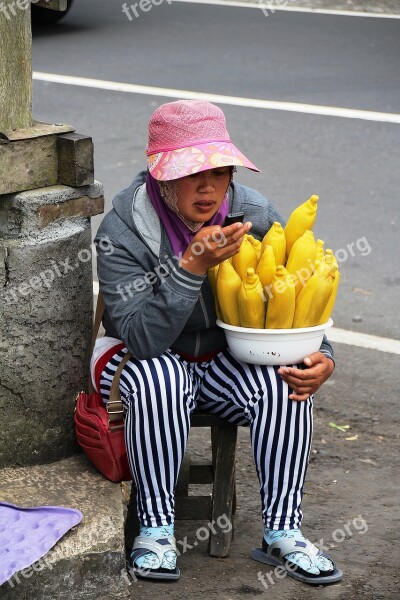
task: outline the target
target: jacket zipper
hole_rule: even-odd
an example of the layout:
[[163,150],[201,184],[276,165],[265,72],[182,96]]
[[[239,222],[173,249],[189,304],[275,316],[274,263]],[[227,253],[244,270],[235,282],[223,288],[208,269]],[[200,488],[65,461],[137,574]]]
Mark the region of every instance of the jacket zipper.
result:
[[202,294],[201,290],[199,296],[199,298],[201,307],[204,315],[206,327],[207,329],[210,327],[210,323],[209,316],[208,316],[204,300]]
[[[204,316],[206,327],[207,328],[209,328],[210,322],[207,312],[205,304],[201,291],[200,290],[199,299],[200,305]],[[199,355],[200,345],[200,332],[196,332],[196,341],[195,345],[194,356],[198,356]]]
[[196,341],[195,345],[194,354],[193,356],[197,357],[199,355],[200,343],[200,332],[196,332]]

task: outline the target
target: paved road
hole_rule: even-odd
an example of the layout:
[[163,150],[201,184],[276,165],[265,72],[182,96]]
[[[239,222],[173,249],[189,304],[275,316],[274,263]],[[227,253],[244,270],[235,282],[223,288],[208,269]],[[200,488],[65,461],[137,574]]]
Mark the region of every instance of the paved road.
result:
[[[70,14],[56,28],[36,31],[34,37],[34,70],[44,72],[243,97],[400,113],[400,20],[279,12],[265,16],[257,9],[166,2],[131,20],[121,12],[121,2],[114,0],[104,3],[77,0]],[[343,283],[335,314],[335,326],[400,339],[400,320],[395,317],[400,301],[399,236],[400,216],[399,124],[224,105],[231,136],[237,144],[264,171],[258,175],[243,171],[237,177],[242,183],[255,186],[272,200],[286,219],[294,207],[313,193],[318,193],[322,199],[314,232],[330,246],[341,251]],[[135,171],[143,167],[147,120],[157,105],[168,100],[163,97],[109,91],[35,81],[34,86],[34,116],[39,119],[72,123],[79,132],[92,135],[95,143],[96,176],[105,186],[108,211],[114,193],[129,183]],[[92,225],[95,231],[101,218],[95,218]]]

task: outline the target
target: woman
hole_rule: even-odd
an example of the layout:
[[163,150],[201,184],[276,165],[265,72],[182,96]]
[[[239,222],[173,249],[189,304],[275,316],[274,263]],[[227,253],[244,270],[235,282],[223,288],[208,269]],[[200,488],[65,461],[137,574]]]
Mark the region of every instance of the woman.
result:
[[[130,560],[132,568],[139,576],[158,579],[179,579],[174,540],[174,490],[187,439],[192,411],[197,407],[218,415],[233,423],[250,427],[252,447],[260,484],[264,535],[257,559],[267,563],[288,565],[288,575],[312,584],[332,583],[341,579],[342,573],[300,532],[302,492],[312,433],[312,396],[334,370],[333,350],[325,337],[319,351],[305,358],[305,365],[277,368],[241,363],[228,351],[223,330],[217,327],[214,301],[207,276],[208,269],[235,255],[246,232],[261,240],[274,221],[283,221],[269,201],[256,191],[232,181],[236,165],[259,171],[230,141],[222,111],[206,101],[176,101],[159,106],[150,119],[147,153],[148,171],[139,174],[128,188],[117,195],[97,234],[99,282],[106,308],[103,322],[107,336],[97,342],[92,361],[92,372],[95,385],[107,403],[113,375],[127,350],[133,355],[122,371],[120,389],[126,412],[126,447],[136,487],[140,534],[135,541]],[[244,212],[245,222],[223,226],[227,212]],[[112,252],[102,250],[104,238],[112,242]]]

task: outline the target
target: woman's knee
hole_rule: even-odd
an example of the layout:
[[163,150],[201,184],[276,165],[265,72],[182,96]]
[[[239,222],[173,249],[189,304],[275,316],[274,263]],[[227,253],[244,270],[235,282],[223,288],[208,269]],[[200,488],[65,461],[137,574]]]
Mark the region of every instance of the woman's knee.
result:
[[151,406],[153,410],[157,407],[162,410],[166,406],[171,409],[177,408],[182,409],[183,405],[187,404],[192,394],[188,392],[191,388],[188,375],[175,357],[166,355],[160,357],[144,360],[131,359],[127,362],[121,375],[120,386],[121,395],[125,396],[126,401],[131,405],[138,401],[142,407]]

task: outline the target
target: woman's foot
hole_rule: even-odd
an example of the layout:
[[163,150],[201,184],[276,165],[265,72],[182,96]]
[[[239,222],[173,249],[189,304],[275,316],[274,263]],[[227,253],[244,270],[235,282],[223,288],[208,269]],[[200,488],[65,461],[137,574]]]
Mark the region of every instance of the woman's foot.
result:
[[140,527],[140,535],[136,537],[130,557],[130,566],[133,573],[138,576],[143,578],[158,579],[178,579],[180,576],[180,572],[176,565],[177,554],[173,532],[174,529],[173,524],[159,527]]
[[293,530],[272,530],[265,528],[262,543],[262,548],[255,548],[252,553],[252,559],[273,566],[278,566],[284,568],[290,577],[312,585],[326,585],[338,582],[342,579],[343,574],[335,565],[332,559],[305,538],[299,529]]
[[[321,554],[318,554],[318,550],[310,541],[305,538],[299,529],[291,530],[273,530],[266,528],[264,530],[264,537],[265,543],[269,546],[279,541],[293,539],[298,550],[285,554],[282,558],[291,564],[296,566],[308,573],[314,575],[331,575],[335,569],[333,561]],[[308,553],[306,554],[303,549],[308,547]],[[308,555],[311,551],[312,556]]]

